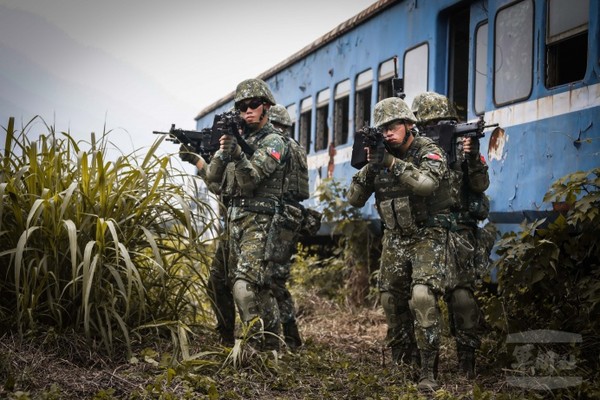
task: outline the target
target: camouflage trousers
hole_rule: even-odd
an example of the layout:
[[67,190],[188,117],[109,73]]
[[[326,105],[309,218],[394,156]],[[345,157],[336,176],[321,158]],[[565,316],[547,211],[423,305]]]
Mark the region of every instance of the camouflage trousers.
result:
[[[230,281],[235,285],[236,281],[241,280],[248,282],[248,287],[254,293],[256,301],[256,313],[262,320],[265,331],[277,334],[280,328],[279,312],[276,301],[271,289],[272,279],[272,272],[271,263],[264,260],[265,246],[272,218],[270,215],[248,212],[242,212],[236,207],[229,207],[230,216],[236,216],[229,219],[229,251],[228,270]],[[247,316],[242,315],[243,322],[247,322]]]
[[439,346],[441,331],[441,324],[439,320],[427,328],[421,327],[413,317],[409,307],[412,288],[415,284],[422,284],[428,286],[435,295],[443,295],[447,289],[453,287],[456,278],[452,265],[447,264],[448,252],[448,232],[445,228],[433,227],[423,227],[414,235],[406,236],[395,230],[385,230],[383,236],[381,262],[379,274],[378,288],[383,298],[394,303],[392,307],[384,305],[388,327],[386,339],[390,347],[401,345],[409,345],[415,342],[420,349]]
[[217,324],[216,329],[225,344],[232,345],[234,341],[235,319],[235,305],[233,297],[232,287],[230,279],[228,275],[227,261],[229,253],[227,239],[225,237],[218,242],[217,247],[210,269],[207,290],[212,307],[217,319]]
[[284,324],[295,321],[296,316],[293,298],[287,286],[290,274],[290,269],[291,263],[273,264],[273,271],[271,287],[272,291],[277,302],[281,323]]
[[[478,331],[478,324],[480,311],[473,293],[475,288],[476,281],[479,277],[479,269],[475,262],[475,250],[477,247],[477,242],[475,234],[476,227],[463,226],[452,234],[449,242],[450,258],[449,262],[454,264],[456,273],[456,286],[446,292],[445,300],[448,306],[450,330],[456,341],[458,347],[467,347],[475,349],[479,348],[481,342]],[[456,290],[466,290],[471,301],[458,303],[453,296]],[[460,322],[465,315],[469,315],[473,323],[466,324],[467,328]]]

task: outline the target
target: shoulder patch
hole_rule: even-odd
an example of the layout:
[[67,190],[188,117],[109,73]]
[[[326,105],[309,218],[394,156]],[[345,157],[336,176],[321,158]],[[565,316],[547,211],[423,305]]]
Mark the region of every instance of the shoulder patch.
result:
[[433,153],[427,153],[425,157],[429,159],[437,161],[441,160],[441,156],[437,154]]
[[287,154],[286,150],[287,146],[287,142],[281,135],[277,133],[273,133],[266,136],[261,142],[261,146],[268,155],[279,163],[281,162],[283,157]]
[[276,149],[272,147],[267,147],[267,153],[276,160],[279,161],[281,160],[281,156],[280,152]]
[[482,163],[482,164],[486,165],[486,161],[484,156],[481,154],[480,155],[480,159]]

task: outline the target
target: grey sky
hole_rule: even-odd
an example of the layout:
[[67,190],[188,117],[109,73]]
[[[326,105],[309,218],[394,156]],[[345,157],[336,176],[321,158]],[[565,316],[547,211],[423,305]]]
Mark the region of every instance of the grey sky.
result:
[[[375,2],[375,0],[322,1],[314,0],[292,1],[263,0],[256,2],[225,0],[216,1],[178,0],[0,0],[0,13],[6,13],[6,20],[0,22],[0,49],[19,62],[11,64],[6,61],[0,74],[0,102],[5,111],[15,104],[10,95],[25,99],[29,95],[38,95],[30,104],[34,107],[42,96],[50,105],[55,99],[54,120],[60,126],[63,116],[68,127],[87,131],[96,130],[74,115],[63,115],[79,106],[100,119],[104,117],[108,128],[125,129],[134,145],[150,143],[146,135],[151,124],[156,129],[168,129],[171,122],[189,130],[195,127],[193,119],[198,111],[235,89],[237,82],[257,75],[283,60]],[[32,109],[20,104],[14,107],[22,119],[46,111]],[[33,66],[28,76],[23,70],[22,82],[18,72],[23,62],[32,62]],[[69,106],[61,109],[60,97],[65,92],[70,94]],[[39,84],[34,81],[41,73],[50,75]],[[95,111],[94,97],[103,101]],[[6,126],[5,114],[1,114],[0,126]],[[129,106],[137,108],[132,112],[123,112]],[[158,92],[162,98],[159,102],[153,98]],[[61,83],[53,86],[52,79],[58,79]]]

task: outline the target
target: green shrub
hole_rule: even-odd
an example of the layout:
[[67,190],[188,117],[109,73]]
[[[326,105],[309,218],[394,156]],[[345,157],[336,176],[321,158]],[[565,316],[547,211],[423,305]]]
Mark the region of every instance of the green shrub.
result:
[[328,223],[332,226],[331,235],[338,240],[334,246],[330,248],[326,252],[320,251],[317,256],[311,253],[309,248],[300,252],[293,267],[292,284],[301,285],[322,296],[352,305],[362,305],[374,296],[372,281],[372,276],[378,268],[377,261],[380,242],[380,237],[373,231],[371,222],[363,219],[359,209],[350,205],[346,197],[346,190],[337,180],[326,177],[318,188],[316,195],[319,203],[323,205],[323,223]]
[[497,244],[499,258],[494,262],[498,272],[498,296],[487,299],[484,306],[487,320],[497,331],[503,334],[539,329],[572,332],[582,335],[579,367],[588,371],[597,371],[599,366],[600,330],[600,240],[600,167],[590,171],[573,173],[556,181],[545,196],[543,201],[553,203],[558,213],[553,220],[539,220],[529,223],[523,223],[520,231],[505,234]]
[[203,281],[210,251],[204,242],[215,218],[208,204],[200,200],[182,184],[186,172],[178,172],[167,157],[156,156],[159,138],[141,159],[134,154],[120,155],[114,160],[107,160],[108,131],[98,141],[92,133],[90,143],[77,142],[66,132],[59,133],[44,124],[48,132],[31,141],[31,122],[21,131],[15,131],[12,117],[6,129],[6,141],[0,160],[0,325],[20,332],[45,326],[82,331],[92,344],[98,342],[111,354],[120,342],[130,347],[132,331],[137,327],[168,321],[194,322],[205,301]]

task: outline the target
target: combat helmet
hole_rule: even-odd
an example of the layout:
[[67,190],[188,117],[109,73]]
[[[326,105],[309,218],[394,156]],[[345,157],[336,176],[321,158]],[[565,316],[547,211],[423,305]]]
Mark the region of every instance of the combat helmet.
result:
[[292,127],[292,121],[289,114],[287,110],[284,106],[280,104],[276,104],[269,109],[269,117],[272,122],[278,124],[282,125],[286,127]]
[[458,120],[458,116],[454,107],[446,96],[444,96],[435,92],[425,92],[416,96],[412,104],[412,109],[421,124],[425,124],[436,121],[445,120]]
[[398,97],[392,97],[379,101],[374,108],[374,122],[376,127],[378,128],[397,120],[404,120],[412,123],[416,123],[417,119],[404,100]]
[[234,102],[237,103],[246,99],[253,98],[263,98],[267,102],[272,105],[276,104],[274,97],[267,83],[260,79],[253,78],[242,81],[238,84],[236,89],[235,94]]

